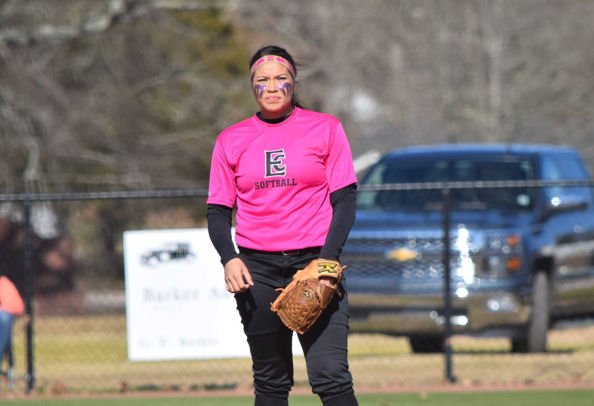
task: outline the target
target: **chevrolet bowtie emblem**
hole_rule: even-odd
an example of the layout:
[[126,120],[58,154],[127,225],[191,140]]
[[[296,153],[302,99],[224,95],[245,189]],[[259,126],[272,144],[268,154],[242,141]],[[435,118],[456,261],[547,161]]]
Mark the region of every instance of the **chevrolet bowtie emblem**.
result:
[[395,249],[387,252],[386,257],[389,259],[393,259],[398,261],[403,262],[415,259],[420,255],[414,250],[402,247],[402,248]]

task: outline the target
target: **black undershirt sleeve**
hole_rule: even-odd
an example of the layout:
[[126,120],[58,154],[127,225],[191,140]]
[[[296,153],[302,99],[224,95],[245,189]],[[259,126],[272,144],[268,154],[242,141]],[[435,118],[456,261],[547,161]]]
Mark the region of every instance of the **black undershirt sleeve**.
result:
[[208,230],[210,239],[221,258],[221,262],[223,266],[230,260],[238,256],[233,242],[231,233],[232,219],[232,215],[233,209],[224,205],[208,204],[207,209]]
[[338,260],[355,219],[356,201],[356,183],[350,185],[335,191],[330,194],[330,199],[333,210],[331,222],[324,246],[323,246],[320,254],[320,258],[334,260]]

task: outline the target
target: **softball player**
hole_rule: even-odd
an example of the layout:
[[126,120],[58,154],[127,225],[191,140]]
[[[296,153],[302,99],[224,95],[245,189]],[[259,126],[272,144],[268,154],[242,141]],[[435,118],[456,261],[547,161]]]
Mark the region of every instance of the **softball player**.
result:
[[[341,123],[334,116],[304,109],[295,96],[296,66],[290,54],[284,48],[269,45],[256,52],[249,65],[253,93],[261,110],[253,116],[223,130],[217,140],[212,157],[208,201],[208,226],[210,237],[224,264],[226,289],[234,295],[251,352],[256,406],[273,406],[288,405],[288,398],[293,382],[292,333],[269,308],[279,293],[276,289],[285,287],[291,280],[294,273],[316,258],[338,260],[355,217],[356,181],[349,144]],[[344,280],[338,288],[343,295],[337,295],[313,327],[298,337],[304,352],[309,380],[314,393],[318,394],[325,406],[346,406],[357,405],[347,358],[348,308]],[[237,253],[231,237],[232,212],[236,208],[235,240],[239,249]]]

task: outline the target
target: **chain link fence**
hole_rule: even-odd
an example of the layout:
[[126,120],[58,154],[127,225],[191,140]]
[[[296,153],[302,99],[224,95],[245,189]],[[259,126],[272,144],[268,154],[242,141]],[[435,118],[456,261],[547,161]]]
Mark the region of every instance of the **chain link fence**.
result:
[[[0,195],[0,271],[14,280],[25,299],[28,314],[17,319],[13,330],[14,390],[49,394],[98,392],[159,391],[200,392],[214,390],[251,389],[251,364],[248,358],[132,362],[128,359],[126,305],[122,233],[127,230],[183,229],[206,227],[205,208],[206,190],[180,190],[86,194]],[[371,328],[352,328],[349,349],[351,368],[357,388],[372,389],[424,387],[455,381],[464,386],[494,385],[583,383],[594,384],[594,325],[587,317],[556,321],[548,332],[546,353],[513,351],[512,342],[505,336],[476,337],[458,331],[454,317],[459,299],[454,285],[445,290],[443,299],[445,317],[438,331],[444,341],[443,352],[417,350],[407,336]],[[592,206],[587,209],[581,206],[572,211],[581,235],[589,237],[579,241],[568,241],[559,257],[568,259],[572,248],[582,250],[578,265],[584,274],[593,278],[575,295],[592,298],[594,274],[594,229],[586,229],[592,221]],[[533,188],[552,187],[550,183],[516,183],[487,184],[381,185],[382,190],[435,190],[443,200],[456,190],[488,188],[497,191],[520,186]],[[449,214],[450,204],[438,206],[435,216],[442,216],[444,229],[452,231],[441,236],[442,246],[455,246],[458,224]],[[437,253],[445,272],[455,284],[459,247],[450,251],[451,257],[443,260],[444,249]],[[296,387],[308,387],[304,359],[297,356],[295,362]],[[351,264],[345,258],[347,283],[355,287],[360,281],[355,258]],[[1,376],[0,395],[8,390],[9,382]],[[566,186],[584,188],[593,186],[569,182]],[[557,273],[569,269],[572,263],[568,260],[566,268],[557,268]],[[434,342],[436,333],[432,332],[426,338]],[[357,314],[353,314],[353,326],[357,323]],[[372,187],[358,193],[374,192]],[[193,315],[188,313],[187,318],[191,324]]]

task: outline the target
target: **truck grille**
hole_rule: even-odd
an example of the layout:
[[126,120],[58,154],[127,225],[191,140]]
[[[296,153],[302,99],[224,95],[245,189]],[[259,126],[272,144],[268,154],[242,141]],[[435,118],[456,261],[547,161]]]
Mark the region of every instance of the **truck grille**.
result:
[[345,254],[342,260],[347,267],[347,274],[349,278],[354,277],[360,277],[393,278],[407,280],[413,280],[442,279],[444,273],[443,264],[438,258],[430,261],[409,261],[398,263],[391,260],[384,260],[380,258],[373,260],[350,260]]
[[442,249],[443,245],[441,238],[429,237],[417,238],[350,238],[345,247],[341,259],[347,267],[347,275],[351,278],[386,278],[391,280],[414,281],[430,280],[435,281],[443,278],[444,270],[442,262]]

